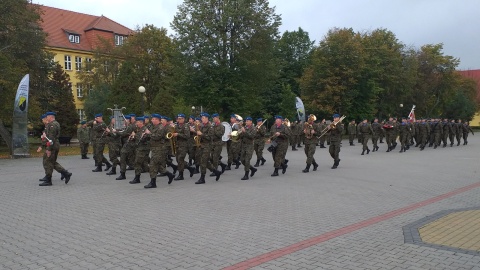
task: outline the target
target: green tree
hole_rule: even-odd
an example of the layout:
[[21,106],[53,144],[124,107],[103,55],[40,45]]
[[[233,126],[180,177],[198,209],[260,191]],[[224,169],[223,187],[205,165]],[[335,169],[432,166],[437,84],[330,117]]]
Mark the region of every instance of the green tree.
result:
[[465,78],[461,76],[456,72],[454,76],[457,82],[455,84],[456,86],[453,92],[453,94],[445,104],[443,110],[443,117],[450,119],[462,119],[467,121],[471,121],[478,109],[478,105],[475,99],[476,95],[476,90],[477,86],[475,81],[469,78]]
[[184,68],[180,92],[188,103],[192,104],[201,105],[208,109],[218,110],[225,115],[233,110],[240,114],[260,112],[262,103],[258,97],[264,90],[272,87],[278,75],[277,64],[274,47],[278,34],[278,28],[280,24],[280,18],[266,0],[237,1],[197,0],[186,0],[179,7],[171,26],[175,32],[176,44],[182,54],[180,61]]

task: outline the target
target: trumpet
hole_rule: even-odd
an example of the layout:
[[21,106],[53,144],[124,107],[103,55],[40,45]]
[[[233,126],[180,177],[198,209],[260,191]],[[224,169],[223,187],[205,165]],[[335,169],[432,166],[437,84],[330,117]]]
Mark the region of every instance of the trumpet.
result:
[[176,155],[176,142],[174,137],[173,134],[176,133],[176,129],[174,125],[171,125],[170,127],[170,131],[166,134],[166,138],[170,140],[170,142],[172,150],[173,155]]
[[316,138],[319,138],[323,136],[331,129],[335,129],[337,124],[343,121],[346,117],[344,114],[338,121],[332,123],[323,130],[322,129],[321,135]]
[[[198,147],[202,146],[201,145],[200,135],[195,135],[194,137],[195,145]],[[195,131],[198,131],[196,132],[200,131],[200,124],[195,124]]]

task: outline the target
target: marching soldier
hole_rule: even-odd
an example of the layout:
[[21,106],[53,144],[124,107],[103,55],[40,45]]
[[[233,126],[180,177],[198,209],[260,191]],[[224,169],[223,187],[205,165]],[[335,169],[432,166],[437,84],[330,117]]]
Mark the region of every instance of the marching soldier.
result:
[[214,165],[210,162],[211,152],[211,146],[212,138],[214,135],[214,131],[209,121],[209,114],[205,113],[201,113],[201,119],[202,123],[200,128],[197,132],[197,136],[200,136],[200,141],[201,145],[197,151],[199,150],[201,156],[200,161],[201,176],[199,180],[194,184],[205,184],[205,177],[207,167],[211,172],[215,172],[217,182],[220,178],[221,172],[217,170],[212,166]]
[[[60,133],[60,125],[55,119],[56,113],[52,112],[47,112],[45,115],[45,121],[46,125],[44,133],[42,135],[42,145],[45,147],[44,160],[45,180],[38,186],[52,186],[52,174],[54,169],[58,172],[60,172],[62,176],[65,180],[66,185],[69,181],[72,174],[63,168],[57,161],[57,159],[60,147],[59,139]],[[42,147],[39,147],[38,152],[42,150]]]
[[104,156],[103,154],[105,146],[107,142],[106,133],[110,131],[106,125],[103,120],[103,114],[100,113],[95,115],[95,120],[91,123],[93,131],[95,134],[95,140],[96,150],[95,148],[96,154],[95,152],[97,166],[95,170],[92,170],[92,172],[102,172],[102,163],[106,163],[106,167],[105,171],[108,171],[112,166]]
[[195,128],[195,116],[191,115],[189,118],[188,127],[189,127],[190,135],[188,141],[188,152],[189,160],[188,165],[190,166],[194,165],[195,155],[195,151],[196,149],[195,145],[194,136],[196,135]]
[[[224,143],[222,139],[223,135],[225,132],[225,128],[220,121],[220,118],[218,113],[214,113],[213,115],[212,113],[213,123],[212,127],[213,129],[213,134],[211,148],[212,157],[211,155],[212,163],[213,167],[217,170],[219,163],[221,167],[222,168],[221,172],[223,173],[225,170],[227,165],[220,161],[220,158]],[[209,176],[216,176],[214,172]]]
[[457,126],[456,141],[457,139],[457,146],[461,145],[460,144],[463,133],[463,126],[461,118],[460,120],[459,118],[456,124]]
[[341,117],[337,114],[333,114],[333,123],[328,126],[327,128],[330,135],[330,143],[329,152],[331,156],[334,160],[334,165],[333,163],[332,169],[336,169],[338,167],[340,160],[339,155],[342,137],[343,131],[343,127],[341,123],[339,123]]
[[[166,163],[170,144],[166,136],[169,131],[169,126],[167,123],[167,117],[156,114],[152,114],[152,125],[151,130],[142,125],[142,121],[139,125],[139,133],[146,134],[142,137],[148,137],[150,141],[151,158],[150,160],[149,171],[151,182],[143,187],[147,189],[152,188],[156,188],[156,177],[158,172],[163,173],[168,177],[168,184],[171,184],[175,176],[166,169]],[[137,174],[140,170],[137,171],[137,167],[142,164],[140,161],[136,165],[136,177],[137,179]],[[135,182],[140,183],[140,175],[138,174],[138,181]],[[142,138],[138,141],[142,144]],[[141,146],[136,150],[141,149]],[[139,156],[137,153],[137,159]]]
[[252,117],[246,117],[245,120],[246,121],[245,126],[241,128],[240,132],[241,132],[239,136],[242,141],[241,158],[241,162],[244,166],[245,175],[240,180],[249,180],[249,172],[251,178],[258,170],[250,165],[250,164],[254,149],[254,142],[257,129],[253,124]]
[[254,166],[254,167],[258,167],[261,163],[262,167],[266,161],[263,157],[263,152],[265,145],[265,139],[264,139],[266,132],[266,128],[263,124],[263,120],[262,118],[258,118],[257,120],[257,124],[256,128],[257,130],[255,135],[254,148],[257,158],[257,160]]
[[306,168],[301,172],[308,173],[311,166],[313,163],[313,171],[317,171],[318,165],[315,160],[314,155],[316,150],[316,146],[318,142],[317,134],[320,134],[321,132],[319,125],[315,124],[316,116],[312,114],[308,117],[306,124],[305,122],[303,131],[305,139],[305,148],[304,150],[307,158],[306,161]]
[[136,145],[134,138],[136,127],[135,125],[131,123],[131,115],[125,115],[125,128],[123,131],[119,131],[113,130],[113,132],[117,133],[121,138],[123,146],[120,151],[120,176],[115,179],[118,180],[125,180],[127,175],[125,175],[127,168],[127,164],[129,164],[133,161],[129,159],[132,155],[131,153],[135,151]]
[[407,122],[407,120],[406,118],[402,118],[402,122],[399,126],[398,129],[400,142],[401,144],[401,148],[400,153],[405,152],[406,150],[406,144],[408,143],[407,138],[408,140],[408,133],[410,132],[410,128]]
[[390,117],[383,127],[385,130],[386,131],[385,136],[386,141],[388,148],[389,149],[385,152],[390,152],[394,148],[393,144],[396,139],[395,136],[395,128],[394,124],[393,119],[394,118]]
[[447,118],[445,118],[442,124],[443,126],[443,133],[442,137],[443,147],[444,149],[447,145],[447,141],[449,137],[452,132],[452,128]]
[[456,135],[458,131],[457,132],[458,126],[456,124],[454,119],[453,118],[450,122],[451,132],[449,133],[450,147],[453,147],[455,138],[455,134]]
[[[235,167],[237,170],[240,165],[240,161],[239,163],[238,158],[240,151],[240,142],[233,142],[231,139],[227,141],[227,143],[228,163],[227,164],[226,170],[231,170],[231,163],[235,163],[236,167]],[[238,120],[235,114],[230,115],[230,124],[232,128],[232,132],[234,131],[238,131],[240,128],[240,124],[239,126]]]
[[81,125],[77,130],[77,138],[78,138],[81,151],[81,159],[89,159],[89,157],[87,157],[89,144],[90,144],[90,128],[86,126],[86,121],[81,121]]
[[435,119],[435,120],[432,131],[434,135],[434,149],[436,149],[441,143],[441,139],[443,135],[443,126],[440,120],[441,119]]
[[[201,157],[202,154],[201,149],[201,142],[198,146],[196,142],[194,142],[195,146],[195,174],[200,173]],[[195,126],[193,127],[194,137],[197,136],[197,131],[200,130],[202,121],[201,122],[201,117],[197,117],[195,120]]]
[[[357,132],[357,126],[354,119],[349,123],[348,128],[349,140],[350,146],[355,146],[354,143],[354,139]],[[359,138],[358,137],[360,143],[360,136]]]
[[121,164],[120,163],[119,159],[120,155],[120,150],[122,146],[121,143],[121,137],[117,134],[113,132],[113,130],[115,126],[115,118],[111,117],[110,123],[109,130],[105,136],[107,137],[107,141],[109,150],[109,159],[111,163],[112,161],[112,167],[110,172],[106,173],[108,175],[115,175],[116,173],[116,167]]
[[370,133],[371,134],[373,134],[373,132],[372,128],[368,122],[369,121],[365,118],[361,124],[359,124],[359,130],[361,134],[362,143],[363,147],[361,155],[365,155],[364,154],[366,150],[368,155],[370,151],[370,150],[368,147],[368,142]]
[[[356,125],[356,133],[358,141],[358,143],[362,143],[363,142],[362,137],[362,132],[360,130],[360,125]],[[353,145],[353,140],[352,143]]]
[[378,141],[380,137],[380,136],[383,132],[383,130],[382,125],[377,121],[379,121],[378,118],[375,118],[374,121],[371,126],[372,128],[372,139],[373,147],[372,152],[378,151],[379,147],[378,146]]
[[190,173],[190,177],[192,177],[194,173],[194,169],[189,166],[188,165],[185,160],[188,151],[190,136],[190,130],[189,125],[185,123],[185,115],[181,113],[177,115],[177,124],[176,122],[172,140],[176,138],[176,158],[179,174],[174,180],[178,181],[179,180],[184,180],[183,172],[186,167]]
[[148,140],[149,142],[150,137],[147,131],[147,127],[145,126],[143,117],[137,117],[136,121],[137,131],[134,136],[135,136],[136,148],[134,167],[135,171],[135,175],[134,179],[129,182],[131,184],[135,184],[140,183],[140,177],[143,170],[144,163],[148,156],[150,152],[149,145]]
[[474,134],[474,133],[470,126],[469,127],[469,122],[467,121],[465,121],[462,127],[464,143],[463,145],[467,145],[468,143],[468,139],[467,141],[468,137],[470,131],[471,132],[473,136]]
[[428,141],[428,137],[430,132],[430,126],[426,121],[425,119],[422,119],[419,125],[417,126],[418,136],[419,141],[418,142],[420,146],[420,150],[423,151]]
[[[320,124],[319,129],[322,131],[326,129],[327,128],[326,119],[322,119],[321,123]],[[320,137],[320,148],[326,148],[325,145],[326,135]]]
[[285,162],[285,158],[288,148],[288,139],[290,135],[290,131],[288,127],[283,124],[283,117],[276,115],[275,118],[275,124],[271,128],[269,133],[273,135],[269,141],[266,143],[270,143],[270,140],[273,140],[272,142],[273,148],[271,152],[274,160],[274,171],[272,177],[280,175],[278,173],[278,169],[282,168],[282,174],[285,173],[288,166]]
[[297,134],[297,123],[296,121],[292,121],[290,126],[291,134],[292,134],[289,139],[290,145],[292,149],[292,151],[297,151],[296,146],[298,142],[297,141],[299,136]]

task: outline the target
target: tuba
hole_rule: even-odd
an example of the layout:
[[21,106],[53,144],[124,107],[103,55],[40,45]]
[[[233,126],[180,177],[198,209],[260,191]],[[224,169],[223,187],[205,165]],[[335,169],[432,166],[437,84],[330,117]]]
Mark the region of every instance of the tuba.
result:
[[170,129],[168,133],[166,135],[166,139],[170,140],[171,147],[173,155],[176,155],[176,141],[173,135],[173,133],[176,133],[176,129],[174,125],[172,125],[168,128]]
[[308,121],[304,123],[305,138],[310,139],[313,137],[312,130],[314,129],[313,124],[309,124],[312,122],[316,121],[316,116],[312,114],[310,114],[307,120]]
[[[201,142],[200,139],[201,139],[199,135],[195,135],[194,138],[195,144],[198,148],[199,147],[201,146]],[[195,131],[198,131],[196,132],[200,131],[200,124],[196,123],[195,126]]]
[[235,128],[235,130],[231,132],[230,137],[231,141],[236,143],[237,142],[239,141],[239,136],[241,132],[240,130],[243,126],[243,119],[240,115],[236,114],[235,113],[235,117],[239,122],[234,124],[232,127],[232,129]]
[[283,122],[284,125],[290,128],[291,124],[288,118],[285,118],[285,120]]

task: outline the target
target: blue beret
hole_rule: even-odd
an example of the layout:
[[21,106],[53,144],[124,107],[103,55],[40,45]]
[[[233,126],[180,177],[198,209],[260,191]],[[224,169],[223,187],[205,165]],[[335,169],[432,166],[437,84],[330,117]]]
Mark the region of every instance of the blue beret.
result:
[[145,119],[150,118],[149,115],[145,115],[143,116]]
[[154,118],[161,119],[161,115],[155,113],[151,115],[151,118]]
[[252,121],[252,117],[249,116],[245,118],[246,122],[248,120]]
[[164,118],[168,121],[172,121],[173,120],[169,117],[166,117]]
[[217,117],[219,117],[219,114],[218,113],[214,113],[213,115],[212,113],[212,118]]
[[181,113],[179,113],[178,115],[177,113],[177,118],[185,118],[185,114]]
[[261,118],[257,118],[256,121],[259,122],[263,121],[263,119]]
[[130,114],[131,117],[136,117],[136,114],[132,114],[134,113]]
[[46,116],[46,114],[42,114],[44,115],[41,115],[40,120],[43,120]]
[[277,115],[276,114],[275,119],[282,119],[283,121],[283,117],[279,115]]
[[203,117],[205,117],[209,118],[210,116],[208,113],[204,112],[205,113],[201,113],[202,118]]
[[163,119],[168,120],[168,117],[163,115],[162,116],[161,114],[160,119]]
[[125,119],[131,119],[131,116],[129,115],[124,115]]
[[82,125],[86,124],[86,121],[81,121],[80,124]]
[[99,114],[95,114],[95,118],[100,117],[104,116],[103,115],[102,113],[97,113]]
[[196,117],[195,120],[197,120],[201,121],[201,118],[200,117]]
[[54,115],[55,117],[56,113],[54,112],[48,112],[44,115],[48,116],[49,115]]
[[339,114],[335,114],[334,113],[333,118],[339,118],[341,116]]
[[188,118],[195,120],[195,116],[194,115],[190,115],[190,117]]
[[142,117],[138,117],[137,116],[136,121],[140,121],[144,122],[144,118]]
[[230,117],[232,118],[236,118],[236,115],[235,114],[231,114]]

